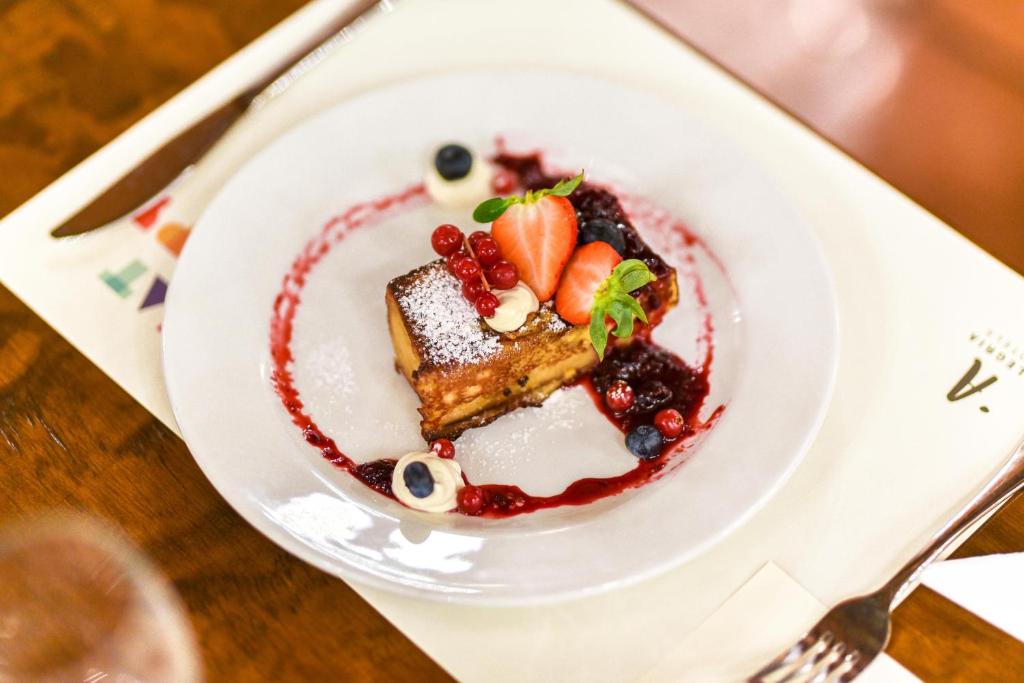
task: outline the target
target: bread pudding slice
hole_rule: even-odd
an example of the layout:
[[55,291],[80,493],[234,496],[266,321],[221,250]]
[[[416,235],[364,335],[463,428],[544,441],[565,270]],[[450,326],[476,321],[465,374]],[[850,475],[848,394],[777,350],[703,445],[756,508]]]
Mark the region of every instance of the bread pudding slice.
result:
[[[487,424],[502,415],[522,406],[539,405],[556,389],[579,378],[599,363],[586,325],[570,325],[557,314],[548,301],[516,331],[500,333],[489,328],[462,294],[460,281],[447,270],[444,260],[438,259],[390,281],[386,290],[389,328],[398,366],[421,400],[421,432],[427,441],[443,438],[453,439],[467,429]],[[660,319],[679,299],[674,269],[665,267],[657,279],[638,293],[638,300],[652,322]],[[628,338],[616,343],[630,343]]]

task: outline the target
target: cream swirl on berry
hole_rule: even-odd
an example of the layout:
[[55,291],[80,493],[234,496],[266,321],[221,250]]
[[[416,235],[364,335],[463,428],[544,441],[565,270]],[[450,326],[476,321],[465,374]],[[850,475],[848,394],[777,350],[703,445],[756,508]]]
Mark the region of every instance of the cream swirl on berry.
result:
[[463,485],[461,466],[455,460],[441,458],[433,452],[411,452],[401,457],[396,464],[392,477],[392,492],[399,501],[410,508],[427,512],[446,512],[457,508],[457,492]]
[[493,330],[500,333],[513,331],[520,328],[526,321],[529,314],[539,310],[539,302],[532,289],[523,282],[520,282],[510,289],[504,290],[492,290],[499,302],[492,317],[484,317],[484,322]]

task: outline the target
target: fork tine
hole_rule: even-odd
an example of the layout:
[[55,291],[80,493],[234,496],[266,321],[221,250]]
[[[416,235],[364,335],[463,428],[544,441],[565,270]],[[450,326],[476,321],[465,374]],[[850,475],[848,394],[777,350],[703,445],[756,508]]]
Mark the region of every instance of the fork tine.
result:
[[849,668],[843,673],[839,679],[840,683],[848,683],[852,681],[873,661],[873,657],[869,658],[865,657],[859,652],[853,651],[847,658],[850,663]]
[[802,660],[816,640],[809,632],[789,648],[781,653],[775,658],[747,679],[749,683],[757,683],[762,682]]
[[833,640],[830,633],[826,632],[821,634],[816,641],[807,651],[811,656],[804,661],[800,666],[791,671],[784,677],[778,683],[784,683],[790,681],[809,681],[820,665],[831,653],[833,646]]
[[839,683],[844,680],[843,676],[851,669],[857,656],[856,651],[850,651],[839,658],[830,666],[828,674],[824,680],[827,683]]
[[843,642],[835,642],[829,650],[823,653],[810,681],[810,683],[826,683],[833,672],[843,664],[845,657]]

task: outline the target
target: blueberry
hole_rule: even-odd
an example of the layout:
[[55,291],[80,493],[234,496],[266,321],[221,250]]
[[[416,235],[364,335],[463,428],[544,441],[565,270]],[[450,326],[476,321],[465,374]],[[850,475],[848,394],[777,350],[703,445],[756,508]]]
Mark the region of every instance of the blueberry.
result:
[[464,146],[456,144],[449,144],[440,148],[436,154],[434,163],[439,175],[446,180],[452,181],[466,177],[471,170],[473,159],[471,152]]
[[591,218],[583,223],[579,231],[578,244],[586,244],[597,241],[603,241],[612,246],[620,255],[624,254],[626,246],[622,230],[615,222],[607,218]]
[[647,460],[655,458],[661,453],[663,445],[663,438],[661,434],[655,427],[647,425],[641,425],[632,430],[626,437],[626,444],[631,453],[640,459]]
[[403,472],[403,479],[410,492],[414,497],[422,499],[430,496],[434,489],[434,481],[426,464],[417,461],[406,466]]

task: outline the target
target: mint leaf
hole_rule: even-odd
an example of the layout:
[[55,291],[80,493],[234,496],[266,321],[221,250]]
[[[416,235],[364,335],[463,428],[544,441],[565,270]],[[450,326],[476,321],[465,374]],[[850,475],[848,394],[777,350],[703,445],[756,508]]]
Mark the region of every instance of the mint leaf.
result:
[[616,326],[613,330],[613,334],[620,338],[629,337],[633,331],[633,312],[625,302],[621,299],[625,299],[636,302],[631,297],[625,296],[624,297],[615,299],[608,307],[608,315],[615,321]]
[[552,188],[546,191],[546,194],[562,197],[566,197],[572,193],[581,183],[584,177],[584,173],[582,170],[578,175],[570,179],[566,179],[559,182]]
[[646,264],[637,259],[627,259],[619,264],[613,272],[613,277],[615,277],[622,288],[623,291],[630,292],[635,290],[657,279],[651,272]]
[[472,216],[475,221],[479,223],[490,223],[498,218],[512,205],[520,201],[520,197],[515,196],[504,198],[496,197],[486,200],[477,206],[473,212]]
[[636,299],[630,296],[624,296],[622,300],[634,317],[647,324],[647,319],[646,314],[642,307]]
[[611,332],[617,337],[624,338],[633,334],[635,319],[647,323],[647,316],[639,302],[628,293],[656,280],[645,263],[636,259],[628,259],[618,264],[609,276],[598,287],[591,312],[590,329],[591,340],[599,356],[603,360],[608,338],[608,330],[604,320],[606,316],[611,317],[615,324]]
[[603,360],[607,343],[608,332],[605,323],[606,310],[600,305],[596,305],[592,310],[591,319],[589,327],[589,332],[592,343],[600,359]]

